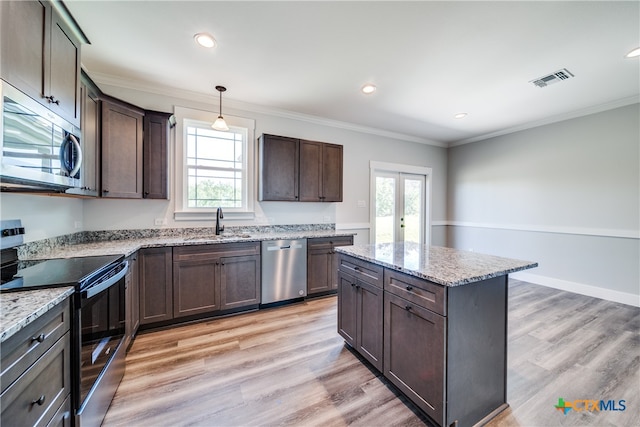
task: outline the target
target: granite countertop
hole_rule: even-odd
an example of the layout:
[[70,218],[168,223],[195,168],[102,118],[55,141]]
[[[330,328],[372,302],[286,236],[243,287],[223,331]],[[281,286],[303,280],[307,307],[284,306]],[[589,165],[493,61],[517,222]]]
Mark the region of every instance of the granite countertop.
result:
[[7,293],[0,293],[0,342],[3,342],[28,325],[74,293],[74,287],[60,287],[47,289]]
[[387,243],[375,245],[361,245],[336,248],[336,251],[345,254],[445,286],[459,286],[528,269],[537,267],[539,263],[489,255],[443,247],[420,245],[412,243]]
[[69,258],[87,256],[112,255],[122,254],[128,256],[134,253],[140,249],[156,247],[178,246],[246,242],[259,242],[271,240],[352,236],[354,232],[343,232],[332,230],[291,230],[276,232],[239,232],[223,233],[218,236],[211,233],[195,233],[176,236],[141,237],[133,235],[129,238],[63,245],[50,248],[47,250],[30,253],[20,257],[21,260],[30,260],[60,258]]

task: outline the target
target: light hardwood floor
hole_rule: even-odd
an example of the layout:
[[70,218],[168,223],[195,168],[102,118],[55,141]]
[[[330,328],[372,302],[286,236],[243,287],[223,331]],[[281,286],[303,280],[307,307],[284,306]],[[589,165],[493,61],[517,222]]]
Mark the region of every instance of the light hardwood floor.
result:
[[[102,426],[344,426],[418,426],[432,424],[377,373],[346,347],[336,330],[336,298],[330,297],[298,304],[142,334],[137,337],[127,357],[126,373]],[[490,422],[488,426],[640,426],[640,309],[512,280],[510,284],[509,309],[508,398],[511,406]],[[560,396],[567,400],[583,399],[626,400],[625,412],[570,412],[566,415],[554,408]]]

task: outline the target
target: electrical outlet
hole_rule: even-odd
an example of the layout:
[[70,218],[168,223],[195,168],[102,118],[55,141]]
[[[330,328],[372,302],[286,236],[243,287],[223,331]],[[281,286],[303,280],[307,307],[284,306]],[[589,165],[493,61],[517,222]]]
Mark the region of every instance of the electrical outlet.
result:
[[167,219],[165,218],[155,218],[154,223],[157,226],[167,225]]
[[331,221],[331,217],[329,216],[323,216],[323,222],[328,223]]
[[357,203],[357,207],[360,208],[366,208],[366,201],[364,200],[358,200]]
[[81,229],[82,227],[82,221],[74,221],[74,228],[77,229]]

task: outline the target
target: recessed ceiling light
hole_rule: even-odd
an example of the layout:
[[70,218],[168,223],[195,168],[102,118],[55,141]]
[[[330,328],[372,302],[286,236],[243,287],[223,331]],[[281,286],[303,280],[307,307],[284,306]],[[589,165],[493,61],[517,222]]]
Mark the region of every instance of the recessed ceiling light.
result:
[[626,58],[630,58],[639,57],[640,55],[640,47],[634,49],[625,55]]
[[203,47],[207,48],[211,48],[215,47],[216,43],[216,42],[212,35],[211,35],[207,33],[198,33],[194,35],[194,39],[196,43]]
[[454,118],[459,119],[465,118],[468,114],[469,113],[462,112],[460,113],[458,113],[454,115]]
[[371,94],[377,90],[376,86],[372,84],[364,84],[366,85],[362,86],[361,91],[365,94]]

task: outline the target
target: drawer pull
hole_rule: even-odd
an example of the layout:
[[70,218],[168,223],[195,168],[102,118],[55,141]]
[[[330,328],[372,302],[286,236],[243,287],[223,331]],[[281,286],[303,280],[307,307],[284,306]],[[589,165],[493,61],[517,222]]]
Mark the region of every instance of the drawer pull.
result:
[[37,400],[33,400],[31,403],[32,405],[36,404],[40,406],[42,406],[44,403],[46,399],[45,400],[45,395],[41,395]]
[[32,337],[31,339],[31,343],[33,343],[35,341],[42,343],[45,339],[46,337],[44,333],[36,337]]
[[406,307],[405,305],[405,310],[409,311],[413,308],[412,307],[407,305]]
[[412,291],[413,287],[409,285],[407,285],[406,288],[407,291]]

